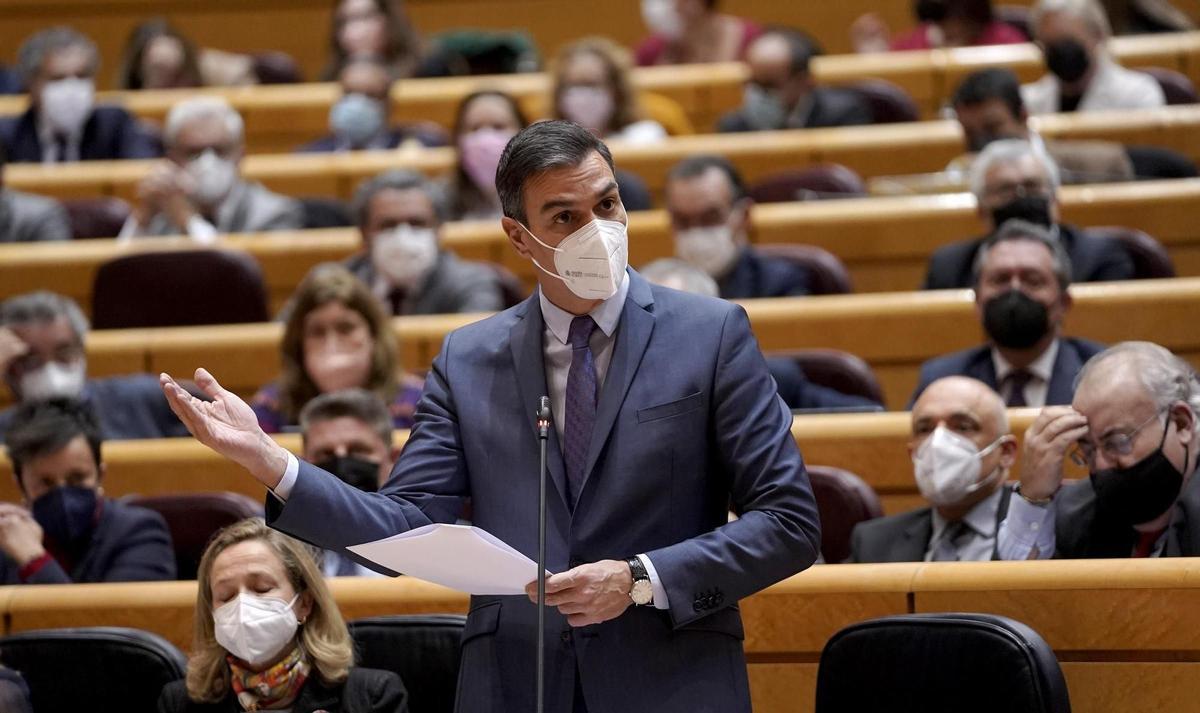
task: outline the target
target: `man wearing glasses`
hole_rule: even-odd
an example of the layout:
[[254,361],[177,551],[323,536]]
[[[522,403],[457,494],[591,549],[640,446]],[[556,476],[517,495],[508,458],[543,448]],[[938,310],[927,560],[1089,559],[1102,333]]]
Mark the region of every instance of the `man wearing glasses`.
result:
[[[998,534],[998,549],[1002,559],[1197,556],[1200,549],[1200,496],[1193,477],[1200,440],[1196,415],[1200,410],[1200,382],[1191,366],[1160,346],[1146,342],[1122,342],[1092,359],[1081,372],[1072,406],[1047,406],[1026,433],[1018,493]],[[1067,457],[1089,471],[1089,479],[1063,484],[1063,466]]]

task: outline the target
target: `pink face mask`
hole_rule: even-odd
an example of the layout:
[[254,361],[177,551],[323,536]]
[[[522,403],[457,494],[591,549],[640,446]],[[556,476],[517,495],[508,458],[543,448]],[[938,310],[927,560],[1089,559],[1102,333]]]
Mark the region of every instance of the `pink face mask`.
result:
[[515,132],[488,128],[484,128],[462,135],[459,140],[460,160],[464,170],[478,188],[486,194],[496,195],[495,179],[501,155],[505,147]]

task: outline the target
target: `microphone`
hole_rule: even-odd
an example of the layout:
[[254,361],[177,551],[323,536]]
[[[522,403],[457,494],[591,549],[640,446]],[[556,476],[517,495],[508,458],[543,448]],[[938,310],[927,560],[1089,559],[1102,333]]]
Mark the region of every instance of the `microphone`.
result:
[[537,588],[537,643],[536,666],[536,713],[544,712],[545,643],[546,532],[547,451],[551,414],[549,396],[539,397],[536,415],[537,425],[537,435],[540,447],[538,527]]

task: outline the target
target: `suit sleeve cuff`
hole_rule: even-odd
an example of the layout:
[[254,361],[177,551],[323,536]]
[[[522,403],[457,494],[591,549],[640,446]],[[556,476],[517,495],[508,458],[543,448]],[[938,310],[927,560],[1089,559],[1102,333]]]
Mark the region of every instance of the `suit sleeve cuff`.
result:
[[197,215],[193,215],[188,221],[187,226],[187,233],[192,240],[204,245],[210,245],[216,242],[218,235],[217,229],[209,222]]
[[288,453],[287,465],[280,481],[271,491],[274,496],[282,502],[286,502],[292,491],[298,478],[299,465],[298,460],[293,454]]
[[653,596],[653,604],[656,609],[668,610],[670,608],[667,593],[650,558],[644,554],[639,554],[637,557],[645,568],[652,586]]

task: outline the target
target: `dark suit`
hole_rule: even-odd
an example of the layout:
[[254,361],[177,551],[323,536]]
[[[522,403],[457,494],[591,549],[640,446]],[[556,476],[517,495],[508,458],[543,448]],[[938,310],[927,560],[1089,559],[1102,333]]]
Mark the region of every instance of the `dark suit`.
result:
[[[26,584],[53,584],[172,580],[176,577],[175,556],[170,536],[164,520],[158,513],[144,508],[128,505],[117,500],[105,499],[100,519],[96,526],[87,550],[68,574],[56,560],[49,561],[30,577]],[[19,567],[6,556],[0,554],[0,584],[20,584]]]
[[730,300],[737,299],[800,296],[809,294],[810,275],[805,268],[790,261],[760,254],[752,248],[746,246],[730,271],[718,281],[719,293],[722,298]]
[[[1126,280],[1135,278],[1133,262],[1128,252],[1117,239],[1093,236],[1081,229],[1061,223],[1058,227],[1058,234],[1071,261],[1072,269],[1072,282],[1093,282]],[[946,245],[936,250],[931,257],[922,289],[946,289],[969,288],[974,286],[973,271],[976,255],[985,238],[981,237]]]
[[[923,562],[930,545],[933,532],[933,516],[931,507],[924,507],[913,511],[860,522],[854,529],[851,536],[851,554],[847,562],[858,563],[906,562]],[[1005,519],[1012,492],[1011,486],[1004,484],[995,520],[997,534],[1001,523]],[[999,559],[994,545],[992,559]]]
[[[850,90],[827,87],[817,87],[812,90],[812,103],[809,112],[801,117],[791,115],[780,129],[817,128],[865,125],[873,123],[873,116],[869,105],[860,95]],[[718,121],[718,132],[746,132],[759,130],[749,119],[742,108],[725,115]]]
[[[188,436],[187,430],[170,409],[163,395],[157,378],[147,374],[131,375],[88,380],[80,399],[92,407],[100,421],[103,440],[145,439]],[[0,412],[0,442],[2,442],[15,411],[15,406]]]
[[[399,678],[394,672],[355,667],[350,669],[349,676],[342,684],[324,685],[314,669],[289,710],[293,713],[408,713],[407,692]],[[196,703],[188,698],[185,681],[180,680],[169,684],[163,688],[157,707],[158,713],[241,713],[243,709],[232,692],[222,701],[214,703]]]
[[[383,302],[394,314],[438,314],[497,311],[504,308],[504,296],[496,272],[485,265],[460,259],[452,253],[441,250],[432,271],[426,279],[419,292],[406,295],[399,311],[394,310],[388,299]],[[343,265],[368,286],[373,288],[376,278],[376,273],[369,255],[360,253],[347,259]]]
[[[80,161],[156,158],[162,156],[162,146],[157,139],[139,125],[138,121],[123,108],[112,106],[96,106],[84,126],[79,145]],[[0,118],[0,143],[4,144],[9,162],[42,162],[42,148],[38,135],[35,109],[29,108],[21,116]]]
[[[791,416],[777,394],[742,307],[728,302],[653,286],[633,271],[599,397],[578,503],[569,507],[564,461],[556,432],[551,428],[548,456],[547,568],[556,573],[586,563],[646,554],[660,577],[670,608],[630,607],[612,621],[574,629],[554,607],[547,610],[547,711],[570,711],[578,685],[590,713],[624,713],[631,708],[662,713],[747,713],[751,708],[737,601],[814,563],[820,545],[818,516],[808,479],[790,430]],[[473,522],[532,558],[537,553],[538,453],[533,407],[547,391],[542,312],[537,294],[517,306],[449,333],[433,365],[411,434],[388,482],[379,493],[365,493],[304,462],[284,506],[268,496],[268,521],[283,532],[337,550],[435,522],[454,523],[470,498]],[[457,706],[461,713],[505,713],[533,709],[536,608],[525,596],[474,596],[465,629]],[[728,523],[730,503],[742,518]]]
[[[982,345],[928,360],[921,367],[918,385],[909,403],[909,409],[929,384],[943,377],[956,375],[970,377],[983,382],[995,390],[999,389],[990,346]],[[1075,378],[1085,363],[1091,358],[1105,349],[1104,345],[1089,340],[1074,338],[1060,338],[1058,350],[1049,381],[1045,405],[1069,405],[1073,399]]]
[[[1129,526],[1110,522],[1097,510],[1097,503],[1090,479],[1065,484],[1054,500],[1055,513],[1056,557],[1066,559],[1103,558],[1130,558],[1138,539],[1137,533]],[[1176,503],[1166,534],[1166,540],[1161,557],[1200,557],[1200,473],[1193,473]]]
[[809,410],[858,408],[869,409],[879,408],[880,404],[864,397],[842,393],[833,389],[809,381],[801,366],[793,359],[778,357],[766,359],[768,368],[777,385],[779,395],[790,408]]
[[[420,145],[426,147],[440,147],[446,145],[445,136],[420,127],[401,127],[397,126],[388,129],[382,136],[368,144],[364,149],[369,150],[388,150],[396,148],[409,139],[415,140]],[[337,136],[333,134],[329,134],[296,148],[296,153],[328,153],[351,150],[349,146],[343,145]]]

